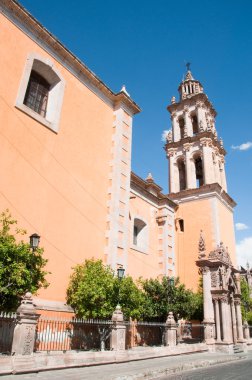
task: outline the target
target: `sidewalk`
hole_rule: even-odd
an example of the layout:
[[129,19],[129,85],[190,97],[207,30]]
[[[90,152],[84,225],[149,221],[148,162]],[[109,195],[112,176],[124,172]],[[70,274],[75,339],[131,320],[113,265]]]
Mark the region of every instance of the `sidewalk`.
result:
[[72,368],[57,370],[53,370],[36,373],[1,376],[1,380],[27,380],[31,379],[46,380],[51,379],[68,380],[89,380],[93,379],[98,380],[131,380],[156,379],[161,376],[197,368],[205,368],[210,366],[228,362],[241,360],[249,357],[252,358],[252,352],[233,355],[221,353],[213,353],[205,352],[203,353],[199,353],[150,359],[135,361],[127,363],[123,363],[100,365],[90,367]]

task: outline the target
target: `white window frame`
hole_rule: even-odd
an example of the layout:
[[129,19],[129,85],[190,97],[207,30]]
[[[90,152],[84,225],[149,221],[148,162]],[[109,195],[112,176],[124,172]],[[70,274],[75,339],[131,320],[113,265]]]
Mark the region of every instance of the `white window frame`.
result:
[[[26,114],[45,126],[49,128],[55,132],[58,132],[60,118],[63,100],[65,85],[65,81],[62,75],[49,58],[46,58],[36,53],[30,53],[27,58],[23,74],[21,80],[17,98],[16,101],[15,106]],[[32,69],[34,70],[48,81],[50,85],[46,113],[45,117],[44,117],[24,104],[24,101]]]

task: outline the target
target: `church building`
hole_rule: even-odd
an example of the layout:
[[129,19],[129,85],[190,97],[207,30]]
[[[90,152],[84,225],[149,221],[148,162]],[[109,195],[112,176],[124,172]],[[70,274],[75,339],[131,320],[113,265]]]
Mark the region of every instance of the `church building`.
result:
[[184,80],[180,84],[178,101],[173,96],[167,108],[171,116],[171,129],[167,135],[165,150],[168,161],[169,194],[164,194],[161,188],[154,180],[151,173],[144,179],[131,171],[131,154],[133,118],[141,109],[129,95],[124,86],[119,92],[115,93],[26,10],[15,0],[2,0],[0,5],[1,43],[0,118],[1,175],[0,184],[0,211],[8,209],[21,226],[27,230],[28,236],[35,232],[40,235],[40,244],[44,247],[50,286],[39,291],[36,300],[37,308],[50,311],[69,311],[69,307],[65,304],[66,290],[73,267],[89,258],[100,259],[115,270],[122,266],[131,277],[157,278],[178,276],[187,287],[197,291],[199,278],[197,265],[199,237],[203,235],[209,252],[217,247],[221,242],[228,247],[232,263],[236,265],[233,211],[235,203],[228,194],[225,173],[225,151],[222,140],[218,138],[215,122],[216,112],[198,80],[194,79],[189,67]]

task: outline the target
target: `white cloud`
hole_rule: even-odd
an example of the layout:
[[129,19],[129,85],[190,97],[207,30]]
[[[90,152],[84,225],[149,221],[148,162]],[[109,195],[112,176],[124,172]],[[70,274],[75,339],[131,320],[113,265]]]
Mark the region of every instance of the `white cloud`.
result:
[[161,141],[166,142],[166,138],[169,131],[170,130],[165,130],[162,132]]
[[243,267],[246,267],[247,261],[252,267],[252,236],[245,238],[239,242],[236,246],[237,258],[237,263],[240,267],[241,264]]
[[237,150],[244,151],[249,149],[252,148],[252,142],[247,142],[245,143],[244,143],[240,145],[236,146],[232,145],[232,149]]
[[239,231],[245,230],[249,228],[246,224],[242,223],[239,223],[239,222],[235,224],[236,230]]

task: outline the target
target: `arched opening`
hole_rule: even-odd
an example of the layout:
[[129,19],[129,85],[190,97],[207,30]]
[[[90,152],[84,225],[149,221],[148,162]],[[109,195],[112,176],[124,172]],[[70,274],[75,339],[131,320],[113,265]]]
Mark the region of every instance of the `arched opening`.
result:
[[185,165],[184,161],[180,159],[177,163],[178,167],[179,177],[179,191],[185,190],[186,188],[186,176]]
[[147,250],[147,224],[142,220],[138,218],[134,218],[133,233],[133,245],[138,247],[141,250]]
[[202,158],[200,156],[196,156],[194,159],[195,165],[196,183],[196,187],[198,188],[204,185],[203,167]]
[[180,135],[181,140],[184,136],[185,122],[183,117],[181,117],[180,119],[179,117],[178,123],[179,121]]
[[193,135],[195,135],[199,133],[199,130],[198,119],[196,115],[192,115],[192,121]]

